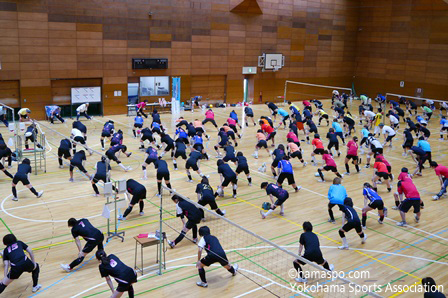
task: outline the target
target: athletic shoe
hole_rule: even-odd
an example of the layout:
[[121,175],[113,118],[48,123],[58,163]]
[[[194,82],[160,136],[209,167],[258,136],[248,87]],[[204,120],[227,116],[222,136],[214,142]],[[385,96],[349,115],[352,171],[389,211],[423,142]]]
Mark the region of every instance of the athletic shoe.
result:
[[59,165],[59,168],[62,169],[65,167],[63,165]]
[[370,168],[370,164],[366,164],[368,165],[365,165],[365,168]]
[[407,223],[404,221],[402,221],[400,222],[395,223],[398,225],[396,226],[404,226],[402,227],[407,226]]
[[237,195],[235,193],[232,197],[236,199],[237,197]]
[[173,249],[175,246],[175,245],[174,241],[167,240],[169,246]]
[[42,285],[39,284],[37,285],[36,286],[32,288],[32,292],[34,293],[38,291],[38,290],[42,288]]
[[302,189],[302,186],[297,186],[297,190],[294,191],[297,192]]
[[69,182],[74,182],[74,180],[75,179],[71,178],[70,177]]
[[321,182],[322,183],[326,181],[324,180],[319,179],[318,181],[317,179],[317,182]]
[[91,180],[92,181],[94,177],[94,174],[93,174],[89,176],[89,180]]
[[234,272],[232,275],[235,276],[237,272],[239,269],[239,265],[237,264],[233,264]]
[[365,243],[367,239],[367,234],[364,234],[364,236],[361,242],[362,244],[366,244]]
[[217,155],[216,158],[222,158],[222,155]]
[[366,226],[362,226],[362,229],[365,230],[368,228]]
[[44,192],[45,191],[42,191],[38,192],[37,198],[43,197],[42,196]]
[[186,182],[192,183],[193,181],[194,180],[189,180]]
[[330,271],[334,271],[334,264],[331,264],[329,265]]
[[418,216],[415,214],[414,216],[416,224],[417,223],[419,223],[419,219],[420,220]]
[[198,238],[194,238],[192,241],[193,243],[197,243],[198,242]]
[[221,216],[225,216],[226,212],[226,210],[222,210],[220,211],[224,214]]
[[386,218],[388,215],[388,210],[385,206],[383,212],[383,213]]
[[329,219],[328,222],[334,224],[336,223],[336,221],[331,219]]
[[252,183],[250,182],[249,181],[248,186],[252,186]]
[[126,220],[125,216],[124,218],[123,215],[119,215],[117,218],[117,219],[122,221]]
[[163,196],[160,194],[156,194],[156,197],[161,198]]
[[284,212],[280,212],[279,214],[280,216],[284,216],[286,214]]
[[148,179],[147,176],[143,176],[142,179],[143,180],[147,180]]
[[307,283],[307,279],[306,278],[302,278],[298,277],[298,278],[293,279],[297,282],[302,283]]
[[378,223],[381,224],[383,224],[383,221],[380,219],[378,219]]
[[143,216],[145,213],[143,211],[138,213],[140,214],[138,215]]
[[201,281],[199,281],[195,284],[197,284],[197,286],[205,288],[209,287],[208,286],[208,284]]
[[343,174],[349,176],[350,174],[350,172],[346,172]]
[[303,165],[303,167],[306,167],[308,163],[309,162],[304,162]]
[[258,155],[254,154],[251,155],[256,159],[258,159]]
[[104,147],[100,149],[103,151],[106,149]]
[[318,163],[317,162],[313,162],[313,166],[318,166]]
[[65,271],[69,273],[71,270],[69,264],[60,264],[60,267]]
[[402,156],[406,157],[408,155],[406,153],[402,153]]
[[266,217],[262,210],[260,210],[260,212],[262,219],[265,219]]
[[342,250],[348,250],[349,248],[349,246],[347,245],[344,245],[337,247]]
[[13,197],[12,200],[14,201],[18,201],[18,197]]
[[129,157],[133,154],[132,153],[131,151],[128,155],[127,153],[127,157]]
[[397,206],[393,206],[392,209],[394,210],[398,210],[398,207]]
[[94,194],[91,196],[97,197],[101,196],[100,195],[95,193],[96,194]]
[[436,195],[432,197],[434,202],[435,201],[436,201],[440,199],[441,198]]

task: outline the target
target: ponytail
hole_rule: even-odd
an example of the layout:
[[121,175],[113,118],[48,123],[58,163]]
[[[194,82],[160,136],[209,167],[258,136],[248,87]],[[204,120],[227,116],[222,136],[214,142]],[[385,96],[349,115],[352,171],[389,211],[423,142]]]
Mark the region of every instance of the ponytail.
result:
[[103,250],[99,250],[96,252],[96,256],[97,260],[101,261],[103,264],[107,264],[109,261],[108,257],[105,251]]

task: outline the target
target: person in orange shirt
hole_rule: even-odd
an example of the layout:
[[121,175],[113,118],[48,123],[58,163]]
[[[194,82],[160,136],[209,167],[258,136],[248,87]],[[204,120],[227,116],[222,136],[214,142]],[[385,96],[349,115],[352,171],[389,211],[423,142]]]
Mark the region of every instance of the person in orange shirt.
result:
[[200,133],[206,136],[207,139],[209,139],[209,136],[207,135],[203,126],[203,123],[198,119],[196,119],[193,121],[193,125],[196,131],[196,133]]
[[255,151],[252,155],[254,158],[258,159],[258,150],[262,148],[266,148],[265,149],[268,153],[270,155],[267,144],[266,137],[262,130],[260,129],[259,129],[256,134],[257,143],[255,147]]
[[275,147],[275,139],[276,132],[272,126],[263,122],[263,120],[260,120],[259,123],[263,132],[267,135],[267,137],[266,141],[272,140],[272,147]]
[[302,163],[304,168],[308,163],[307,162],[303,160],[301,149],[294,141],[292,138],[288,138],[287,140],[288,142],[288,146],[287,144],[288,150],[288,154],[290,158],[292,158],[297,157]]
[[313,148],[313,152],[311,154],[312,161],[314,166],[316,166],[318,165],[315,155],[323,155],[324,153],[324,147],[322,142],[320,139],[320,135],[315,133],[314,138],[312,141]]
[[392,191],[391,190],[391,187],[389,181],[390,174],[388,170],[386,165],[382,162],[381,158],[376,158],[375,161],[374,167],[375,171],[374,175],[372,179],[373,184],[373,188],[376,192],[377,190],[377,184],[376,182],[381,178],[383,178],[387,186],[388,192]]

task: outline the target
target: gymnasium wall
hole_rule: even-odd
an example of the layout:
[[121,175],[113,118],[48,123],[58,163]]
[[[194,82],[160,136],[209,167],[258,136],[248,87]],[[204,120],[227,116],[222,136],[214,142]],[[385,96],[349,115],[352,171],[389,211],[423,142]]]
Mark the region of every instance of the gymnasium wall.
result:
[[[281,53],[287,57],[285,68],[276,73],[258,73],[253,79],[253,96],[258,99],[261,91],[263,100],[274,100],[283,93],[285,79],[304,80],[321,83],[351,85],[355,59],[358,10],[353,0],[306,0],[302,1],[284,0],[130,0],[126,1],[54,0],[0,0],[0,90],[10,98],[11,89],[19,88],[19,105],[33,109],[33,117],[44,118],[43,105],[57,103],[54,99],[67,100],[66,89],[81,82],[101,82],[105,114],[125,113],[127,100],[127,84],[141,76],[168,75],[182,77],[182,100],[198,94],[215,99],[226,98],[228,103],[242,100],[242,66],[257,66],[257,57],[263,53]],[[169,70],[131,70],[131,58],[169,58]],[[121,91],[122,96],[114,96],[114,91]],[[57,92],[65,92],[60,97]]]
[[[355,78],[356,91],[363,92],[373,96],[378,92],[393,92],[401,94],[414,95],[417,88],[423,88],[423,97],[448,100],[448,4],[442,0],[360,0],[359,29],[357,40]],[[404,88],[400,88],[400,80],[405,82]]]

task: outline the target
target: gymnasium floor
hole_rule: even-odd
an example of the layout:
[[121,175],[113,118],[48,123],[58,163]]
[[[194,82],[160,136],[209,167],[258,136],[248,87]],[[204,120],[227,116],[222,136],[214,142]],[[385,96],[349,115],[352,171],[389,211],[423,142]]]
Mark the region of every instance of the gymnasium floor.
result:
[[[317,169],[310,164],[304,169],[298,160],[293,161],[297,184],[304,187],[296,194],[291,187],[284,185],[291,193],[285,207],[285,217],[272,216],[262,221],[259,210],[263,202],[268,201],[266,194],[259,186],[262,181],[273,181],[269,169],[264,174],[256,171],[263,162],[271,162],[265,151],[260,151],[260,159],[251,157],[254,148],[256,127],[248,125],[236,149],[242,151],[248,159],[253,179],[253,186],[248,186],[243,173],[239,181],[238,196],[235,200],[227,193],[225,197],[218,199],[218,205],[227,211],[226,217],[245,228],[296,252],[303,221],[308,220],[312,222],[319,237],[324,257],[338,269],[347,272],[351,270],[370,272],[370,278],[352,279],[359,284],[396,285],[411,285],[430,275],[441,285],[448,286],[447,260],[448,244],[448,221],[444,210],[447,206],[447,198],[434,202],[430,198],[440,190],[439,181],[433,170],[426,168],[422,176],[413,179],[426,205],[419,224],[414,223],[411,212],[407,217],[409,226],[404,228],[395,225],[400,219],[399,212],[391,209],[394,204],[392,192],[387,194],[386,185],[378,185],[379,192],[390,212],[383,225],[378,224],[376,215],[371,213],[367,222],[367,243],[362,245],[358,236],[352,231],[347,234],[351,249],[347,252],[338,250],[341,219],[339,212],[335,212],[337,219],[336,225],[327,222],[328,216],[326,194],[334,176],[326,172],[327,183],[318,183],[314,174]],[[47,174],[31,175],[31,181],[36,189],[45,191],[44,196],[37,200],[22,184],[18,186],[19,202],[11,201],[10,179],[0,173],[1,209],[0,235],[11,232],[34,249],[37,261],[41,266],[40,282],[44,287],[34,296],[51,297],[107,297],[110,293],[107,285],[101,277],[93,254],[88,255],[79,269],[67,274],[60,269],[59,264],[71,262],[77,255],[77,249],[66,223],[68,217],[89,218],[94,225],[105,232],[106,221],[101,215],[105,201],[104,196],[94,197],[89,180],[75,172],[75,183],[68,182],[68,167],[59,170],[56,156],[60,137],[47,131]],[[210,297],[210,295],[224,297],[263,297],[272,295],[239,274],[233,278],[223,269],[207,269],[208,289],[198,288],[195,284],[199,278],[194,266],[198,247],[185,240],[174,249],[167,252],[168,268],[161,277],[155,274],[154,248],[145,248],[145,267],[150,267],[135,286],[135,293],[144,297],[164,297],[181,295],[185,297]],[[134,264],[134,236],[143,233],[154,232],[158,227],[158,216],[155,174],[152,164],[148,169],[148,180],[143,182],[148,190],[144,216],[139,216],[137,206],[119,228],[127,233],[123,243],[116,238],[106,245],[106,252],[115,254],[130,267]],[[117,128],[125,132],[124,142],[133,153],[130,158],[120,157],[124,164],[134,169],[126,173],[113,162],[112,178],[116,180],[133,178],[140,181],[142,174],[140,165],[145,155],[138,149],[138,141],[132,137],[131,125],[134,117],[119,116],[97,117],[92,121],[82,120],[88,127],[88,143],[93,149],[100,150],[99,138],[103,124],[108,119],[113,119]],[[343,184],[357,207],[363,208],[362,184],[371,180],[373,169],[362,169],[359,175],[351,164],[352,175],[344,177]],[[411,158],[402,156],[402,134],[394,139],[394,148],[385,148],[385,156],[391,163],[395,177],[405,165],[412,171],[415,167]],[[201,161],[201,171],[210,176],[211,184],[216,190],[219,179],[216,168],[216,154],[212,149],[217,140],[216,131],[211,124],[206,124],[207,131],[212,137],[207,146],[211,161]],[[432,153],[434,160],[448,166],[447,143],[438,140],[439,118],[435,117],[430,121]],[[183,161],[179,161],[179,171],[171,171],[172,186],[180,193],[195,199],[194,191],[199,177],[194,173],[194,183],[187,183]],[[23,297],[31,295],[31,275],[25,274],[6,289],[4,297]],[[214,109],[218,124],[223,124],[232,108]],[[65,124],[56,124],[50,127],[65,135],[69,136],[72,121],[68,120]],[[255,119],[268,114],[266,105],[254,105]],[[173,124],[170,114],[162,114],[162,121],[172,136]],[[184,112],[186,120],[203,119],[202,110],[194,113]],[[86,170],[92,171],[99,157],[95,155],[88,157]],[[286,131],[281,128],[276,135],[276,143],[286,143]],[[302,142],[305,160],[310,161],[311,145]],[[346,172],[343,165],[346,148],[340,158],[335,158],[341,173]],[[225,249],[230,239],[217,235]],[[384,287],[381,296],[396,296],[400,293],[386,292]],[[323,137],[329,129],[323,125],[318,131]],[[3,126],[0,130],[6,140],[10,133]],[[415,297],[423,294],[401,293],[403,297]],[[354,101],[351,111],[356,116],[358,103]],[[167,231],[169,239],[178,236],[171,231]],[[324,105],[331,116],[328,100]],[[234,107],[237,112],[241,116],[241,108]],[[357,125],[357,136],[361,128]]]

